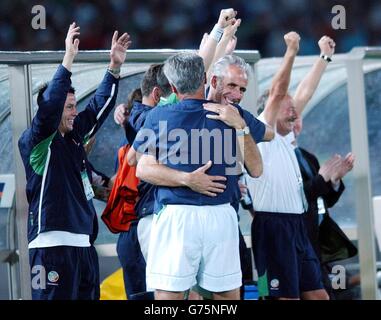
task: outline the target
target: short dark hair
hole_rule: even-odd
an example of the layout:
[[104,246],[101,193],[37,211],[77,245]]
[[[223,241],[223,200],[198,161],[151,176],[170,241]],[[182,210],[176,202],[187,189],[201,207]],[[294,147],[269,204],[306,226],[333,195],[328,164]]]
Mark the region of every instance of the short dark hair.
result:
[[127,110],[130,112],[133,106],[133,102],[136,101],[141,103],[142,101],[142,92],[140,88],[136,88],[135,90],[131,92],[128,96],[127,103]]
[[[40,98],[47,88],[49,84],[49,82],[44,82],[46,83],[42,84],[38,91],[38,95],[37,100],[38,102]],[[70,92],[71,94],[75,94],[75,88],[71,86],[70,87],[68,91],[68,95]]]
[[149,68],[145,73],[143,78],[141,82],[141,91],[142,95],[146,97],[150,95],[154,87],[159,87],[162,91],[164,96],[168,96],[171,92],[171,88],[167,78],[164,74],[163,69],[163,64],[152,64]]

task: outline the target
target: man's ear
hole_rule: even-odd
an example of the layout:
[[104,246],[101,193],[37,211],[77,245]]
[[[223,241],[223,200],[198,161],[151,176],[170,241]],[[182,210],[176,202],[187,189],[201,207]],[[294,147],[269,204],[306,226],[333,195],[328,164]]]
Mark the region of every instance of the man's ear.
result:
[[152,92],[152,96],[155,103],[155,104],[159,102],[160,100],[161,95],[161,91],[160,88],[156,87],[155,86]]
[[210,82],[211,86],[215,89],[217,88],[217,76],[215,75],[213,75]]

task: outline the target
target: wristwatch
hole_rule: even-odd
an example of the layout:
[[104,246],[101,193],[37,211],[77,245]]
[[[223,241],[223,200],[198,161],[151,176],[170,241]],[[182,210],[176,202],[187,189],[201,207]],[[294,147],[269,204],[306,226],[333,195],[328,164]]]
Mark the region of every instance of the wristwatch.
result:
[[109,72],[115,76],[119,76],[121,70],[119,66],[119,68],[110,68],[110,67],[107,69],[108,71]]
[[247,126],[246,126],[242,129],[236,129],[236,132],[237,136],[244,136],[250,134],[250,128]]
[[321,54],[320,57],[321,58],[329,63],[330,62],[333,60],[327,55],[323,54]]

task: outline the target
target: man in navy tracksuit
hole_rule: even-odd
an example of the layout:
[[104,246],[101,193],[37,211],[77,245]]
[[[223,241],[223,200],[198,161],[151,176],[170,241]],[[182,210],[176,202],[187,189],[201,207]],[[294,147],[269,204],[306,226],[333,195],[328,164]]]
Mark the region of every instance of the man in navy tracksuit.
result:
[[114,33],[110,54],[111,59],[108,71],[96,92],[83,112],[77,113],[74,90],[71,86],[71,67],[78,50],[79,39],[73,39],[79,35],[79,28],[73,23],[69,28],[65,42],[66,49],[64,59],[47,87],[40,91],[37,102],[39,107],[30,127],[22,135],[19,141],[19,148],[25,168],[27,181],[26,192],[29,205],[28,234],[33,299],[99,299],[99,272],[98,259],[95,249],[92,245],[97,235],[97,216],[91,200],[94,195],[90,182],[91,176],[87,159],[83,145],[84,141],[98,129],[114,106],[117,94],[120,68],[126,57],[126,50],[130,44],[127,32],[118,38],[117,32]]

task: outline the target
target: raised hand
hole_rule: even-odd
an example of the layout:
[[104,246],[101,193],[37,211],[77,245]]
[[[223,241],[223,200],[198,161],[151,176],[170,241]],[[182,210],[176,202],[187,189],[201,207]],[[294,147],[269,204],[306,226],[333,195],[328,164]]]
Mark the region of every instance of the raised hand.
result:
[[79,33],[80,28],[78,25],[77,27],[75,22],[73,22],[69,27],[69,28],[65,41],[65,53],[72,55],[73,57],[77,55],[78,51],[79,42],[80,42],[78,38],[74,39],[74,37],[79,36],[80,32]]
[[77,24],[74,21],[69,27],[65,41],[65,53],[64,58],[62,64],[68,71],[71,71],[72,64],[76,55],[77,55],[78,51],[79,42],[80,42],[78,38],[74,38],[80,35],[79,31],[80,27],[75,25]]
[[230,9],[225,9],[221,10],[219,18],[217,24],[219,27],[224,28],[231,24],[235,23],[235,19],[234,18],[236,17],[237,13],[233,8],[228,8]]
[[118,38],[118,31],[115,31],[112,38],[112,43],[110,53],[111,62],[110,63],[110,68],[113,69],[118,69],[122,65],[125,60],[126,56],[126,51],[131,44],[130,37],[128,33],[124,33],[123,35]]
[[225,49],[225,55],[229,55],[232,54],[236,47],[237,42],[237,38],[235,35],[236,32],[241,23],[241,19],[238,19],[233,22],[235,23],[230,24],[224,29],[224,33],[222,38],[222,42],[226,38],[228,42]]
[[287,46],[287,51],[293,54],[294,55],[296,55],[299,50],[300,37],[298,33],[292,31],[292,32],[287,33],[284,37],[285,42]]
[[322,54],[326,55],[331,58],[333,55],[335,51],[335,42],[331,38],[327,36],[323,36],[319,41],[318,44]]

